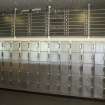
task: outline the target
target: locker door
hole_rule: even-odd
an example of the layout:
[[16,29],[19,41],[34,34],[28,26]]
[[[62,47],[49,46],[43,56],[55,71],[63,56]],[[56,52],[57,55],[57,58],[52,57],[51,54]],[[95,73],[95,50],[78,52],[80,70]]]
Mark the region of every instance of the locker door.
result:
[[29,65],[29,72],[30,70],[29,75],[29,82],[30,84],[28,88],[33,91],[37,92],[40,91],[40,70],[39,72],[40,67],[38,66],[40,66],[37,62],[33,62],[35,63]]
[[52,75],[52,82],[51,85],[52,83],[51,88],[52,93],[59,94],[61,94],[61,71],[59,66],[61,65],[57,64],[54,64],[54,63],[50,65],[50,67]]
[[29,42],[29,51],[35,52],[33,51],[37,52],[39,49],[38,42]]
[[39,60],[38,55],[40,53],[31,51],[29,53],[29,63],[32,64],[33,64],[37,62],[38,64]]
[[40,57],[39,58],[40,64],[43,63],[41,64],[46,64],[48,61],[48,52],[40,52]]
[[72,58],[72,64],[80,64],[81,62],[81,54],[79,53],[72,53],[71,60]]
[[3,51],[3,60],[5,63],[8,62],[6,63],[10,62],[10,58],[11,60],[10,55],[10,51]]
[[11,42],[4,42],[3,45],[3,57],[4,61],[9,61],[10,60],[10,56],[11,46]]
[[94,97],[97,98],[103,98],[103,76],[95,76],[95,87],[94,91],[95,91]]
[[71,84],[69,80],[68,79],[68,75],[69,71],[68,73],[69,69],[68,71],[69,67],[67,63],[63,63],[62,65],[61,63],[61,93],[64,95],[69,95],[68,85],[69,87]]
[[3,87],[8,87],[9,89],[9,71],[11,70],[10,66],[11,58],[11,54],[10,56],[11,52],[11,42],[7,41],[9,42],[3,42],[3,63],[2,67],[3,71],[4,85],[6,85]]
[[71,49],[72,53],[80,53],[81,51],[81,42],[72,42],[71,47]]
[[21,43],[21,51],[28,51],[29,46],[29,42],[25,41],[24,41],[22,42]]
[[20,77],[20,82],[21,80],[20,84],[20,88],[24,90],[27,89],[27,79],[28,73],[27,72],[28,66],[25,64],[21,64],[21,68]]
[[22,63],[28,63],[29,57],[28,52],[29,48],[28,50],[29,45],[28,42],[21,42],[21,59]]
[[40,48],[40,52],[43,52],[46,51],[44,52],[48,51],[48,42],[40,42],[40,46],[39,44]]
[[60,86],[61,82],[60,84],[61,80],[61,73],[60,66],[59,57],[58,53],[54,52],[51,52],[50,55],[50,68],[52,75],[52,81],[51,85],[52,83],[51,88],[51,92],[56,94],[60,92],[60,88],[62,88]]
[[78,75],[72,75],[72,81],[71,94],[73,96],[79,96],[79,92],[80,82],[80,76]]
[[39,72],[40,70],[40,86],[41,92],[44,92],[49,93],[50,91],[50,84],[51,86],[50,81],[50,76],[51,74],[49,70],[49,66],[46,62],[46,64],[41,64],[40,67]]
[[9,81],[8,79],[9,83],[9,87],[14,89],[18,89],[18,74],[19,64],[17,63],[12,63],[10,66],[9,77]]
[[12,51],[19,51],[20,45],[21,44],[17,41],[13,41],[12,44]]
[[80,76],[80,66],[82,65],[78,64],[72,64],[72,73],[73,75],[77,75]]
[[84,53],[90,53],[94,52],[95,48],[94,50],[94,46],[93,42],[85,42],[84,41],[83,46]]
[[[47,79],[48,75],[47,76],[48,73],[46,72],[50,72],[48,70],[49,66],[48,61],[48,52],[46,51],[41,51],[40,54],[40,70],[39,68],[40,74],[40,82],[41,88],[40,86],[42,92],[43,90],[43,92],[47,91],[47,85],[49,84]],[[47,49],[46,48],[46,50],[47,50]]]
[[60,62],[63,64],[64,63],[68,64],[70,61],[70,56],[68,52],[60,52]]
[[90,64],[84,64],[83,67],[83,96],[86,97],[91,97],[91,93],[92,81],[91,83],[92,77],[92,65]]
[[20,55],[19,51],[12,51],[12,63],[20,63]]
[[80,84],[80,66],[82,65],[78,64],[72,64],[72,89],[71,93],[73,96],[77,95],[75,96],[79,96],[79,92]]
[[24,63],[28,63],[29,59],[29,53],[26,51],[22,51],[21,54],[21,63],[26,64]]
[[83,75],[83,97],[91,97],[91,76],[89,75]]
[[95,56],[95,64],[98,64],[103,65],[104,63],[104,53],[96,53]]
[[85,64],[93,64],[93,54],[91,53],[84,53],[83,62]]
[[2,42],[0,42],[0,62],[2,62],[2,50],[3,52]]
[[104,68],[104,65],[97,65],[99,64],[95,65],[95,75],[98,76],[104,76],[104,70],[103,72]]
[[58,48],[60,47],[58,42],[49,42],[49,47],[51,52],[57,52],[61,49]]
[[0,42],[0,85],[1,87],[2,79],[2,50],[3,50],[2,46],[2,42]]
[[70,49],[70,43],[68,42],[61,42],[60,45],[60,51],[63,52],[68,52]]
[[95,47],[95,52],[98,53],[103,53],[105,50],[105,46],[104,48],[105,43],[103,42],[96,42]]
[[2,79],[2,83],[4,86],[4,88],[8,87],[9,83],[9,65],[6,63],[2,65],[2,73],[1,71]]

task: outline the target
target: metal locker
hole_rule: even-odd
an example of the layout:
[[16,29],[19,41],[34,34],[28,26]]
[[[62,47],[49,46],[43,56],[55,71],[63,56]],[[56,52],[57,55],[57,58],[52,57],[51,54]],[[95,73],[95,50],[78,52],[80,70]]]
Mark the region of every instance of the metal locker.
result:
[[21,42],[21,62],[24,63],[28,63],[29,57],[28,49],[29,45],[28,42]]
[[105,44],[104,42],[96,42],[95,45],[95,52],[97,53],[101,53],[105,52],[105,46],[104,48]]
[[71,70],[73,75],[81,76],[80,75],[80,66],[82,65],[78,64],[72,64],[72,70]]
[[11,49],[11,42],[3,42],[3,61],[10,61],[10,57]]
[[20,84],[20,88],[24,89],[23,90],[27,89],[27,81],[28,77],[27,79],[28,75],[27,70],[29,69],[27,64],[23,64],[25,63],[21,64],[21,68],[20,77],[20,82],[21,80]]
[[10,51],[11,49],[11,42],[10,41],[6,41],[4,42],[3,43],[3,51]]
[[2,77],[2,81],[4,86],[4,88],[8,87],[9,83],[9,70],[10,66],[6,64],[3,64],[1,69],[2,69],[1,73]]
[[12,44],[12,49],[11,47],[12,51],[19,51],[20,45],[21,44],[17,41],[14,41],[10,44]]
[[41,64],[46,63],[48,62],[48,52],[40,52],[40,57],[39,58],[40,64],[43,63]]
[[31,89],[30,85],[31,87],[33,77],[32,73],[33,73],[31,69],[28,67],[30,67],[29,64],[25,64],[24,67],[24,72],[26,72],[26,77],[27,89],[28,87],[31,91],[30,87]]
[[81,62],[81,54],[79,53],[72,53],[71,57],[72,63],[73,64],[80,64]]
[[39,44],[38,46],[39,42],[34,42],[30,41],[29,44],[29,51],[33,51],[31,52],[37,51],[35,52],[39,51]]
[[83,63],[86,64],[93,64],[94,62],[94,54],[92,53],[84,53],[83,58]]
[[70,48],[70,43],[65,41],[66,42],[61,42],[60,45],[60,51],[63,52],[69,52]]
[[34,79],[34,74],[32,73],[34,73],[32,68],[33,66],[32,65],[34,64],[25,64],[23,68],[24,68],[25,75],[25,79],[27,87],[27,88],[30,92],[31,90],[33,87],[32,87],[34,83],[33,81]]
[[105,65],[104,64],[104,53],[96,53],[95,56],[95,64]]
[[9,62],[11,58],[10,57],[10,51],[3,51],[3,61],[5,62]]
[[47,80],[47,76],[48,64],[47,65],[48,60],[48,56],[47,52],[40,52],[40,66],[39,70],[40,74],[40,88],[41,90],[40,91],[45,92],[49,91],[46,89],[47,84],[48,84]]
[[29,45],[30,44],[26,41],[22,41],[24,42],[21,42],[21,51],[28,51]]
[[91,83],[91,76],[87,74],[88,75],[84,74],[83,77],[83,97],[91,97],[91,86],[92,88]]
[[95,76],[95,83],[94,94],[95,92],[94,97],[97,98],[103,98],[103,76],[99,75],[101,76]]
[[7,88],[8,86],[8,75],[7,71],[3,70],[1,72],[1,79],[0,84],[1,88]]
[[54,52],[58,52],[60,49],[59,50],[60,46],[59,42],[49,42],[49,45],[50,51]]
[[2,51],[3,50],[2,43],[1,41],[0,43],[0,51]]
[[5,63],[1,62],[0,73],[0,86],[3,87],[4,83],[4,69],[3,68],[4,64]]
[[[28,66],[29,70],[28,71],[29,71],[29,76],[30,76],[30,79],[29,79],[30,81],[29,81],[30,82],[30,86],[28,88],[31,89],[32,91],[35,91],[35,92],[40,92],[40,70],[39,70],[40,69],[40,62],[39,62],[39,57],[37,57],[37,56],[39,56],[39,55],[37,55],[38,54],[38,52],[32,52],[36,54],[34,56],[36,56],[35,59],[33,57],[34,61],[31,62],[31,63],[29,63],[29,67]],[[36,55],[37,55],[37,56]],[[36,58],[37,57],[37,58]]]
[[[0,42],[0,84],[1,84],[2,80],[2,58],[3,60],[2,56],[3,58],[2,54],[2,50],[3,50],[2,46],[2,42]],[[0,85],[0,86],[1,86],[1,85]]]
[[0,62],[2,62],[3,56],[2,57],[3,54],[1,50],[0,53]]
[[35,91],[39,91],[39,88],[37,88],[37,85],[40,81],[40,71],[39,73],[40,66],[39,68],[40,65],[36,62],[33,63],[35,64],[29,64],[29,68],[28,66],[29,70],[29,75],[28,76],[30,77],[29,80],[30,85],[28,87],[30,90]]
[[104,76],[104,65],[100,65],[98,64],[96,65],[95,66],[95,75],[98,76]]
[[92,93],[91,94],[91,89],[93,84],[92,83],[92,78],[95,78],[93,76],[95,75],[92,75],[92,72],[94,72],[92,68],[93,68],[93,65],[91,64],[83,64],[83,96],[86,97],[91,97]]
[[22,60],[20,60],[20,55],[19,51],[12,51],[12,62],[14,63],[18,63]]
[[34,79],[35,83],[34,88],[36,89],[33,89],[37,92],[40,92],[40,63],[35,62],[37,63],[33,64],[33,69],[32,67],[34,74]]
[[19,87],[18,80],[18,68],[10,68],[14,70],[12,71],[10,71],[9,74],[9,87],[15,89],[19,89],[20,85]]
[[71,95],[74,96],[79,96],[79,92],[80,84],[80,80],[79,82],[80,76],[78,75],[72,75],[72,80],[71,91]]
[[84,41],[83,46],[84,53],[90,53],[94,52],[95,48],[94,50],[94,43],[92,42],[85,42]]
[[61,77],[60,72],[61,74],[60,65],[60,55],[56,52],[50,52],[50,59],[49,57],[50,63],[50,68],[52,75],[52,81],[51,85],[52,83],[51,88],[51,92],[57,94],[59,94],[60,90],[60,81]]
[[21,54],[21,63],[28,63],[29,59],[29,53],[26,51],[22,51]]
[[91,64],[83,64],[83,75],[92,76],[92,69],[93,65]]
[[26,88],[31,91],[31,88],[32,90],[35,82],[35,76],[34,78],[36,71],[35,73],[37,66],[34,61],[34,64],[22,64],[22,69],[24,73],[23,76],[24,74],[24,80],[26,81],[24,81],[26,84]]
[[20,61],[20,55],[19,51],[20,45],[18,41],[13,41],[12,44],[12,49],[11,47],[12,51],[12,57],[11,55],[12,59],[11,57],[13,63],[19,63]]
[[68,73],[69,69],[68,71],[69,67],[67,63],[63,63],[62,65],[61,63],[61,93],[64,95],[68,95],[69,93],[68,86],[72,85],[71,84],[71,81],[68,80],[69,76],[69,71]]
[[50,64],[50,68],[52,76],[52,78],[51,85],[52,83],[51,87],[51,91],[53,94],[57,94],[61,93],[61,73],[60,64],[55,62],[55,63]]
[[49,54],[50,58],[49,59],[50,63],[59,63],[60,62],[59,59],[59,54],[55,52],[50,52],[50,56]]
[[[105,75],[103,78],[103,89],[105,89]],[[104,95],[105,95],[105,94],[104,93]]]
[[40,53],[36,52],[30,51],[29,54],[29,63],[32,64],[36,62],[39,62],[38,54]]
[[52,85],[50,83],[51,79],[50,81],[51,77],[51,74],[49,69],[49,65],[46,63],[47,64],[43,63],[41,64],[40,65],[40,70],[39,68],[40,76],[40,88],[41,90],[39,91],[49,93],[50,89],[50,85]]
[[60,62],[63,63],[67,63],[67,65],[70,61],[70,56],[68,52],[60,52]]
[[2,50],[3,52],[2,42],[0,42],[0,63],[2,60]]
[[74,53],[80,53],[81,51],[81,42],[72,42],[71,45],[71,52]]
[[48,42],[40,42],[39,46],[40,44],[40,52],[48,51]]

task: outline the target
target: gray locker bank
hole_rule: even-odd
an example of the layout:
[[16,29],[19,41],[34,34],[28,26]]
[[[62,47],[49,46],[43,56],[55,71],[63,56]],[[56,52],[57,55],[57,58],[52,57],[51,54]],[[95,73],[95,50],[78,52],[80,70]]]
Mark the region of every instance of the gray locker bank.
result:
[[15,2],[8,1],[8,5],[2,2],[0,5],[0,88],[17,90],[31,92],[48,94],[79,97],[85,98],[100,99],[105,100],[105,9],[104,2],[97,0],[64,0],[57,0],[59,1],[51,0],[36,0],[29,3],[21,1],[15,0]]

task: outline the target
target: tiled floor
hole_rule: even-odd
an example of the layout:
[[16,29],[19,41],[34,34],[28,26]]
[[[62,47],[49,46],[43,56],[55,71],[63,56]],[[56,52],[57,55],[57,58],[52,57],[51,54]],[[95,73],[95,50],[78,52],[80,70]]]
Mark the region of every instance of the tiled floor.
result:
[[20,92],[8,91],[10,90],[6,91],[8,90],[0,90],[0,105],[105,105],[105,101],[98,101],[94,100],[80,99],[69,98],[59,97],[51,96],[41,95],[28,93]]

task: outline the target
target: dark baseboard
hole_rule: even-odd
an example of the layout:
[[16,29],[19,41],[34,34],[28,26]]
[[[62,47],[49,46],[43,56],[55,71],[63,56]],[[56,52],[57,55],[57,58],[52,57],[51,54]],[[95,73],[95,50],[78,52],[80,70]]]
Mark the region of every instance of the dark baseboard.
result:
[[11,89],[7,88],[0,88],[0,90],[6,91],[17,92],[25,93],[29,94],[33,94],[47,96],[51,96],[63,98],[67,98],[78,99],[84,100],[97,101],[105,102],[105,99],[97,98],[91,98],[85,97],[71,96],[61,95],[57,94],[53,94],[45,93],[35,92],[24,90]]

